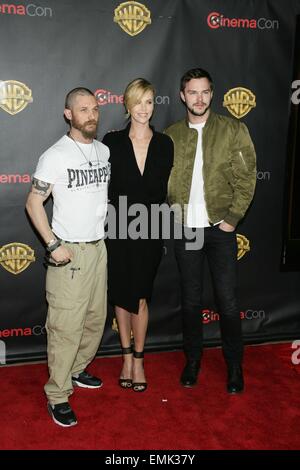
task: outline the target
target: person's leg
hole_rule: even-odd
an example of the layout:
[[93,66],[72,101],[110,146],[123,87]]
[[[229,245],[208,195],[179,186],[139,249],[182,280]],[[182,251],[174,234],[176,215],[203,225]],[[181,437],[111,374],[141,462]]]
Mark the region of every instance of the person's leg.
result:
[[117,320],[120,338],[122,350],[123,358],[123,365],[122,370],[120,376],[119,383],[122,388],[130,388],[132,385],[132,372],[133,360],[131,342],[131,313],[124,309],[118,306],[115,306],[115,312]]
[[49,305],[46,325],[47,335],[47,347],[48,359],[49,379],[44,388],[49,402],[53,405],[67,402],[69,397],[73,392],[73,388],[71,376],[72,367],[78,350],[83,329],[84,322],[83,321],[85,306],[81,307],[80,312],[75,310],[75,304],[69,304],[69,308],[66,308],[64,303],[55,302],[47,296]]
[[224,357],[228,368],[228,374],[227,389],[229,393],[237,393],[242,391],[244,387],[244,382],[242,369],[243,351],[243,343],[240,313],[237,303],[237,244],[235,232],[225,232],[216,227],[211,233],[207,250],[209,263],[213,279],[214,287],[220,315],[220,324]]
[[220,315],[220,324],[224,356],[227,364],[241,364],[243,356],[243,346],[240,314],[237,303],[237,245],[235,232],[225,232],[216,227],[212,229],[210,237],[207,244],[207,253],[209,265],[212,275],[215,293]]
[[183,331],[183,348],[187,361],[200,361],[203,349],[203,328],[201,310],[202,304],[203,282],[203,273],[204,249],[188,250],[186,246],[187,240],[185,236],[184,238],[175,240],[175,255],[179,271],[180,278],[181,296]]
[[81,278],[73,276],[73,270],[81,267],[81,261],[77,247],[72,250],[74,254],[72,262],[63,267],[49,267],[46,280],[46,294],[49,307],[46,325],[47,337],[48,364],[50,377],[45,387],[45,391],[49,402],[53,405],[63,403],[68,401],[68,396],[73,393],[71,374],[72,369],[80,343],[83,331],[85,315],[88,303],[88,299],[81,299]]
[[138,314],[131,313],[131,321],[134,339],[134,345],[133,368],[133,385],[135,391],[144,391],[146,388],[146,382],[143,361],[143,357],[144,347],[148,324],[148,319],[149,315],[148,311],[148,307],[146,299],[140,299],[139,304],[139,309]]
[[[181,384],[186,387],[191,387],[196,385],[203,351],[203,329],[201,308],[202,304],[203,278],[204,247],[199,247],[196,249],[190,249],[193,244],[190,243],[192,233],[192,229],[185,229],[185,233],[183,239],[175,240],[175,254],[180,276],[182,313],[183,331],[183,347],[186,358],[186,364],[182,372],[180,379]],[[198,229],[198,234],[196,240],[199,236],[199,231],[204,229]]]
[[84,265],[81,272],[74,275],[82,276],[82,290],[89,299],[86,312],[83,333],[81,339],[79,348],[72,369],[72,376],[77,375],[84,371],[88,365],[94,358],[99,346],[103,333],[107,312],[107,260],[105,243],[102,239],[97,245],[90,244],[82,245],[81,247],[84,260]]

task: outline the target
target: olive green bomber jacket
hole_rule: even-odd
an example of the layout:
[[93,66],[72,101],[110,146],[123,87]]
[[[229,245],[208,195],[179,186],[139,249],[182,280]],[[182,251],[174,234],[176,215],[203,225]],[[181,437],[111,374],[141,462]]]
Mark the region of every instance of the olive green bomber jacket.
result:
[[[204,194],[209,221],[213,224],[223,220],[234,226],[242,219],[250,204],[254,194],[256,179],[256,156],[254,147],[246,125],[237,120],[211,112],[205,124],[202,137]],[[172,138],[174,145],[174,165],[170,176],[168,188],[168,197],[170,205],[174,208],[176,222],[186,222],[187,205],[189,200],[198,136],[197,129],[189,128],[187,120],[182,120],[172,125],[165,130],[166,134]]]

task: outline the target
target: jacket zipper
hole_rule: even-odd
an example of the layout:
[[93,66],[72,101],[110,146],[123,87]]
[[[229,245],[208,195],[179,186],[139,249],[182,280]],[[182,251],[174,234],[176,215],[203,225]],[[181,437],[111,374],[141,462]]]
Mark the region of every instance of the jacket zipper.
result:
[[242,161],[246,168],[246,164],[245,161],[243,157],[243,155],[241,151],[239,151],[239,155],[242,160]]

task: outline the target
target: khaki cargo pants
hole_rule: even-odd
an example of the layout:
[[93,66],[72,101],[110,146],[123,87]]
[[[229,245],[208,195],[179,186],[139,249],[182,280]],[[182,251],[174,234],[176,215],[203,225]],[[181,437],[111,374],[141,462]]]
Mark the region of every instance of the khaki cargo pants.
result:
[[107,259],[105,241],[101,240],[95,244],[87,243],[67,244],[68,248],[73,251],[74,257],[70,263],[63,267],[48,267],[46,282],[46,295],[49,306],[46,325],[48,344],[47,350],[48,354],[48,364],[50,377],[45,386],[45,391],[50,404],[56,404],[68,401],[68,396],[73,394],[72,375],[83,371],[95,356],[101,340],[105,324],[107,309]]

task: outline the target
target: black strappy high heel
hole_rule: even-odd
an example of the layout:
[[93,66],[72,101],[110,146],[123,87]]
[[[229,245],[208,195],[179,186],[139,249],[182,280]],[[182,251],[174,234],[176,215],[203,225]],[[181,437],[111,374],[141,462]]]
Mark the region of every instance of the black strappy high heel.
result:
[[[119,386],[125,389],[130,388],[132,388],[133,383],[131,378],[119,378]],[[126,348],[122,348],[122,354],[124,355],[131,354],[133,353],[132,348],[132,346]]]
[[[147,382],[132,382],[132,387],[135,392],[144,392],[147,388]],[[133,353],[133,357],[139,359],[143,359],[144,357],[144,351],[140,352],[138,352],[134,350]]]

